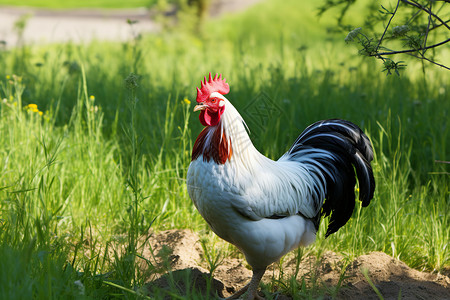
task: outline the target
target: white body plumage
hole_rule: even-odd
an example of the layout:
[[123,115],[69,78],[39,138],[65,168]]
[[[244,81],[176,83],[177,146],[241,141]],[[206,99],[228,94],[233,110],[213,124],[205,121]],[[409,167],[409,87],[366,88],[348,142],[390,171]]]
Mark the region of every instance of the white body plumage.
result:
[[[293,214],[288,217],[277,219],[271,219],[258,216],[251,208],[249,202],[259,196],[238,192],[239,188],[243,183],[235,173],[228,162],[223,165],[219,165],[213,162],[203,162],[202,157],[191,163],[188,172],[188,191],[198,210],[214,232],[223,239],[235,245],[244,253],[249,264],[255,268],[264,267],[276,261],[282,256],[293,249],[301,245],[306,246],[315,241],[315,231],[313,222],[297,214]],[[248,190],[258,190],[258,184],[251,180],[255,185]],[[276,206],[272,210],[277,211]],[[271,208],[266,206],[266,210]],[[249,215],[244,215],[245,211]]]
[[[215,96],[224,100],[226,108],[219,124],[207,133],[212,136],[215,130],[221,130],[232,145],[232,156],[223,164],[217,164],[214,160],[205,161],[202,154],[190,163],[187,176],[187,183],[189,195],[200,213],[217,235],[236,246],[244,253],[249,264],[254,268],[265,267],[298,246],[306,246],[315,241],[316,230],[312,221],[308,219],[316,216],[321,205],[312,203],[318,198],[324,200],[324,179],[315,177],[307,169],[312,167],[297,161],[290,161],[282,158],[278,161],[271,160],[259,153],[251,142],[245,128],[242,118],[230,102],[217,92]],[[273,216],[283,216],[283,218],[269,218]],[[315,195],[313,191],[319,191],[319,195]],[[212,137],[205,137],[211,142]],[[307,154],[303,159],[308,159]]]
[[335,232],[350,219],[355,203],[355,192],[356,178],[359,182],[359,197],[363,207],[368,205],[374,194],[375,184],[370,162],[373,158],[373,150],[368,138],[359,127],[348,121],[336,119],[320,121],[309,126],[297,139],[287,153],[276,162],[260,154],[253,145],[247,133],[244,121],[232,104],[223,96],[229,92],[229,85],[218,74],[213,78],[209,73],[209,80],[205,79],[201,83],[201,88],[197,88],[197,105],[193,111],[200,111],[199,120],[205,127],[198,137],[193,147],[192,160],[187,173],[187,185],[189,195],[200,213],[217,235],[238,247],[245,255],[248,262],[253,267],[253,275],[250,283],[229,298],[236,299],[247,291],[249,299],[260,298],[257,294],[257,288],[267,266],[298,246],[307,246],[314,241],[321,216],[331,216],[325,237]]

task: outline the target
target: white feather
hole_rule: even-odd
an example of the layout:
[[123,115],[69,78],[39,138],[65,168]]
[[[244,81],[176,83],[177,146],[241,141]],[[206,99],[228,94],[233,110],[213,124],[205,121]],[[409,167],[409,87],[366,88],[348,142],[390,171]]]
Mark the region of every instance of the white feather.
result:
[[[223,131],[232,149],[232,157],[224,164],[218,164],[213,161],[204,161],[202,155],[190,163],[187,176],[188,192],[196,207],[215,233],[236,246],[244,252],[248,261],[253,266],[266,266],[300,245],[306,246],[314,241],[316,231],[311,221],[302,217],[299,213],[310,219],[317,215],[325,197],[325,180],[320,172],[320,165],[301,163],[314,160],[312,153],[305,152],[301,159],[289,160],[287,154],[276,162],[264,156],[254,147],[247,133],[245,124],[241,116],[228,100],[219,93],[214,93],[210,95],[224,100],[225,109],[217,128]],[[267,219],[274,215],[290,216],[282,219]]]

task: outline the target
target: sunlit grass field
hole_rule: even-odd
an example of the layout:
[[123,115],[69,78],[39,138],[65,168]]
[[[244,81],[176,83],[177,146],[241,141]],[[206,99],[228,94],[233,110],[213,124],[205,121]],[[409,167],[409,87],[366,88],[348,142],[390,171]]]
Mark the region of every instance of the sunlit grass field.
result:
[[[344,43],[344,36],[327,35],[325,27],[333,24],[330,18],[317,19],[314,4],[293,1],[266,1],[242,13],[207,22],[203,32],[197,35],[182,31],[146,36],[125,43],[95,42],[85,45],[70,44],[37,46],[0,50],[0,255],[0,299],[97,298],[138,297],[137,288],[149,277],[135,270],[139,255],[138,239],[149,232],[177,228],[189,228],[204,235],[210,231],[187,196],[185,179],[193,143],[201,128],[196,114],[191,113],[199,81],[210,72],[223,74],[232,88],[227,97],[248,121],[253,142],[262,153],[274,159],[282,155],[304,128],[315,121],[327,118],[343,118],[358,124],[371,138],[375,151],[374,170],[377,186],[373,202],[365,209],[356,208],[348,224],[325,240],[324,235],[326,220],[322,223],[316,243],[307,249],[315,255],[329,249],[351,258],[372,251],[383,251],[420,270],[439,272],[450,266],[449,242],[450,234],[449,164],[441,162],[450,160],[449,109],[449,72],[431,66],[424,75],[419,64],[408,60],[408,68],[398,76],[387,77],[379,63],[356,55],[357,49]],[[257,104],[263,98],[277,109],[263,119],[255,118],[251,103]],[[238,255],[236,250],[223,244],[227,255]]]

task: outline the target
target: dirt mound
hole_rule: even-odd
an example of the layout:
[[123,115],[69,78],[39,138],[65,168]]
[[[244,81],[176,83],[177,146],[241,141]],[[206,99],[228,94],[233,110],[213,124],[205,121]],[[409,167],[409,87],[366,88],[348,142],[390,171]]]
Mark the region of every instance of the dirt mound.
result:
[[391,257],[384,253],[380,252],[374,252],[367,255],[360,256],[350,264],[346,273],[352,276],[345,280],[348,288],[341,291],[341,295],[343,299],[379,299],[373,290],[369,285],[362,272],[363,268],[368,270],[368,275],[385,299],[398,299],[400,294],[402,299],[450,299],[450,280],[448,276],[432,274],[415,270],[409,267],[404,263]]
[[[198,235],[189,230],[169,230],[161,232],[157,235],[150,237],[149,242],[151,247],[144,250],[143,256],[147,258],[152,258],[154,263],[159,266],[163,267],[164,265],[169,266],[171,270],[179,270],[199,266],[201,262],[203,253]],[[206,268],[201,270],[202,271],[207,272]]]
[[[275,265],[270,266],[263,279],[266,283],[275,278],[289,279],[296,274],[297,281],[315,282],[317,287],[332,290],[337,286],[342,286],[335,295],[339,299],[379,299],[377,295],[366,279],[362,270],[367,269],[368,276],[385,299],[398,299],[400,294],[402,299],[450,299],[450,278],[444,275],[422,272],[409,268],[406,264],[391,257],[384,253],[376,252],[361,256],[349,263],[341,256],[332,252],[325,252],[319,260],[313,256],[308,256],[302,259],[299,264],[293,256],[283,264],[282,271]],[[211,280],[210,275],[206,268],[203,252],[198,235],[189,230],[170,230],[159,233],[148,240],[150,245],[143,254],[150,262],[159,275],[149,278],[148,287],[150,294],[157,297],[164,294],[163,290],[177,291],[182,295],[195,297],[199,293],[205,296],[217,295],[221,297],[228,296],[245,285],[250,279],[252,273],[244,259],[225,258],[214,272],[214,279]],[[280,294],[277,299],[290,299],[290,297]],[[143,269],[148,269],[148,264],[142,265]]]

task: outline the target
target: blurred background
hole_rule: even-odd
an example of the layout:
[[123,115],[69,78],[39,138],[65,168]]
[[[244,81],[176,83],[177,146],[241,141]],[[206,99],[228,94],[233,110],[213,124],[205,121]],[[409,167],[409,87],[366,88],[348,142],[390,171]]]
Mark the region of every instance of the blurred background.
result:
[[[127,1],[89,0],[0,0],[0,222],[0,282],[8,282],[8,289],[0,289],[1,299],[50,298],[56,293],[63,299],[80,296],[80,280],[85,298],[139,297],[134,292],[162,269],[154,267],[141,271],[138,267],[146,239],[151,233],[169,229],[189,228],[205,237],[205,243],[225,256],[242,258],[237,250],[217,240],[194,208],[187,194],[185,180],[193,144],[202,127],[192,110],[200,80],[210,72],[223,74],[232,89],[227,96],[247,122],[253,144],[265,155],[277,160],[288,149],[301,131],[313,122],[328,118],[347,119],[359,125],[370,137],[375,149],[374,171],[377,184],[374,200],[363,213],[358,205],[350,223],[328,239],[323,239],[327,221],[322,222],[317,243],[301,254],[322,255],[326,250],[342,253],[349,259],[373,251],[383,251],[417,269],[449,275],[450,210],[449,175],[450,145],[449,112],[450,53],[448,21],[450,14],[448,1],[421,1],[418,7],[401,1],[198,0],[133,0]],[[283,293],[302,299],[293,281],[285,280]],[[329,291],[309,285],[312,295],[329,295]],[[274,282],[264,288],[273,291]]]
[[124,40],[131,37],[126,21],[131,20],[136,21],[135,30],[142,33],[160,32],[162,28],[162,19],[170,19],[165,23],[174,23],[177,15],[191,13],[194,22],[200,21],[195,18],[202,19],[209,17],[217,17],[222,14],[243,10],[260,1],[254,0],[239,1],[235,0],[223,1],[190,1],[185,3],[181,1],[133,1],[84,1],[1,1],[0,19],[1,25],[0,37],[7,45],[14,46],[19,42],[17,32],[20,28],[21,24],[25,25],[21,34],[22,42],[33,43],[66,42],[70,41],[77,42],[87,42],[93,39],[108,40]]

